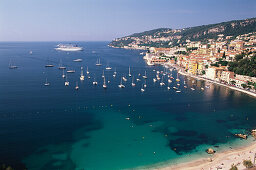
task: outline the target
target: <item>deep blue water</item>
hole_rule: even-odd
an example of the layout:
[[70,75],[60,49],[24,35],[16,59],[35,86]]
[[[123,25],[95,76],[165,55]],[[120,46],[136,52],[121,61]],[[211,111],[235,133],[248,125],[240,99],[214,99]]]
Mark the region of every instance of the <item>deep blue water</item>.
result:
[[[161,87],[158,82],[153,83],[152,79],[156,74],[154,70],[163,71],[164,67],[158,66],[151,67],[146,65],[140,54],[141,51],[133,50],[115,49],[107,47],[107,42],[78,42],[79,45],[84,47],[84,51],[67,53],[54,50],[54,47],[60,42],[31,42],[27,43],[14,42],[10,43],[0,43],[0,137],[0,161],[16,167],[26,166],[30,169],[123,169],[155,164],[167,161],[176,163],[192,154],[196,156],[206,156],[204,150],[208,147],[213,147],[217,150],[244,144],[234,137],[233,133],[240,132],[248,133],[251,128],[256,128],[256,100],[248,95],[215,85],[210,84],[210,88],[200,89],[208,83],[202,81],[198,81],[179,75],[181,87],[181,93],[176,93],[172,87],[178,83],[174,80],[170,85],[171,89],[167,91],[167,75],[163,79],[166,85]],[[60,60],[67,68],[76,70],[75,74],[67,74],[71,86],[65,87],[61,72],[57,67]],[[86,78],[82,83],[79,79],[81,65],[86,69],[88,65],[91,79]],[[105,74],[108,88],[104,90],[102,86],[103,81],[101,77],[102,71],[108,64],[113,70],[105,70]],[[131,80],[128,76],[128,66],[135,79],[139,78],[143,81],[136,82],[136,87],[131,87]],[[146,91],[142,93],[140,89],[145,80],[141,77],[146,69],[148,77]],[[123,89],[118,88],[121,76],[126,76],[129,80],[123,83],[127,86]],[[19,68],[10,70],[8,66],[10,60]],[[99,67],[95,66],[96,61],[99,57],[103,65]],[[45,68],[44,66],[49,63],[54,64],[54,68]],[[46,77],[51,84],[47,88],[44,84]],[[94,86],[92,82],[95,77],[99,85]],[[80,87],[78,91],[74,89],[77,81]],[[78,58],[82,58],[84,62],[73,62]],[[114,67],[117,71],[117,77],[113,77]],[[175,79],[178,74],[174,70],[172,73]],[[185,79],[188,88],[182,87]],[[197,90],[193,91],[189,87],[193,87]],[[28,54],[31,49],[32,55]]]

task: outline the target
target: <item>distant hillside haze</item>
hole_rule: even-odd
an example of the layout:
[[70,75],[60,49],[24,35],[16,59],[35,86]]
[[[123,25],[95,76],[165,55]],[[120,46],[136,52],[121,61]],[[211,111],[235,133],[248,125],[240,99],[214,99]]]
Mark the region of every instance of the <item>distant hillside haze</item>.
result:
[[256,32],[256,18],[249,18],[251,19],[236,20],[225,22],[214,24],[205,25],[180,29],[160,28],[139,33],[134,33],[134,34],[113,40],[109,45],[113,47],[121,47],[130,46],[135,44],[139,46],[167,47],[175,46],[177,45],[186,43],[186,41],[205,41],[208,39],[217,39],[220,35],[227,36],[235,37],[242,34],[246,34],[252,32]]

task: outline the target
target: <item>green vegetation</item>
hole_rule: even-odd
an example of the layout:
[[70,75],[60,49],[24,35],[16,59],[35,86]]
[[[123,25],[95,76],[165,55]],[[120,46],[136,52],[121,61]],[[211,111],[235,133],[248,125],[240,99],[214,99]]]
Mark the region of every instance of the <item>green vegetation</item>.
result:
[[243,164],[246,168],[252,168],[253,166],[253,162],[252,164],[251,160],[245,160],[244,159]]
[[243,53],[242,54],[236,55],[235,60],[234,62],[230,62],[228,63],[228,67],[229,71],[233,71],[235,73],[240,75],[244,75],[252,77],[256,77],[256,54],[255,54],[251,57]]
[[230,169],[228,170],[238,170],[237,166],[233,164],[232,164]]

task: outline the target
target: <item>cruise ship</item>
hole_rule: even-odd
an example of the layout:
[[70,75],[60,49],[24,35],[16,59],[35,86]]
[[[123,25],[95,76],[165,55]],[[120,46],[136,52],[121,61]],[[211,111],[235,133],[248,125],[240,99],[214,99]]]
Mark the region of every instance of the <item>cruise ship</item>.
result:
[[55,47],[56,50],[65,51],[82,51],[83,49],[83,48],[76,45],[68,44],[58,44],[56,48]]

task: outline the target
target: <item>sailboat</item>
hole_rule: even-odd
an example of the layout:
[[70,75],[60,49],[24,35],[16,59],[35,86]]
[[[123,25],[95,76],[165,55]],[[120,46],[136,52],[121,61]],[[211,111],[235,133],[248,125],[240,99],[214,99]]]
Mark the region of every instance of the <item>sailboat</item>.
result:
[[114,73],[115,74],[117,74],[116,67]]
[[113,77],[116,77],[117,72],[116,71],[116,67],[113,75]]
[[178,73],[177,71],[177,76],[176,81],[179,82],[180,80],[178,77]]
[[147,79],[146,70],[145,73],[143,76],[144,79]]
[[121,81],[119,85],[117,86],[120,88],[124,88],[125,87],[122,83],[122,79],[121,77]]
[[62,60],[60,59],[59,65],[58,69],[65,69],[67,68],[62,65]]
[[79,89],[78,82],[76,82],[75,90],[78,90]]
[[46,77],[46,81],[44,85],[47,86],[51,85],[50,84],[47,80],[47,79]]
[[97,85],[98,84],[96,80],[96,78],[94,78],[93,85]]
[[88,67],[87,65],[87,72],[85,73],[89,74]]
[[107,64],[106,70],[111,70],[113,68],[111,67],[108,65]]
[[17,66],[12,64],[11,59],[9,62],[9,69],[17,69],[19,67]]
[[67,75],[66,78],[64,85],[67,86],[69,86],[69,81],[67,79]]
[[105,79],[105,78],[104,76],[103,88],[106,89],[107,87]]
[[126,83],[127,80],[124,75],[122,78]]
[[83,81],[85,77],[84,78],[83,71],[83,67],[81,67],[81,71],[80,80]]
[[163,81],[163,75],[162,77],[162,81],[161,79],[160,86],[166,85],[165,84]]
[[131,84],[133,87],[137,85],[134,83],[134,76],[132,79],[132,83]]
[[142,84],[141,92],[144,92],[146,90],[142,87],[144,86]]
[[145,84],[143,85],[145,89],[147,87],[146,83],[146,79],[145,81]]
[[130,69],[130,65],[129,67],[129,75],[128,73],[129,77],[131,77]]
[[66,71],[68,72],[66,73],[75,73],[75,70],[71,69]]
[[66,77],[64,73],[64,69],[63,71],[62,78],[65,78]]
[[49,64],[50,62],[48,57],[47,64],[46,63],[45,67],[54,67],[54,65],[53,64]]
[[155,78],[153,78],[153,82],[156,82],[158,80]]
[[104,71],[103,69],[102,78],[105,78]]
[[99,58],[96,63],[96,66],[101,66],[102,64],[100,62],[100,58]]

